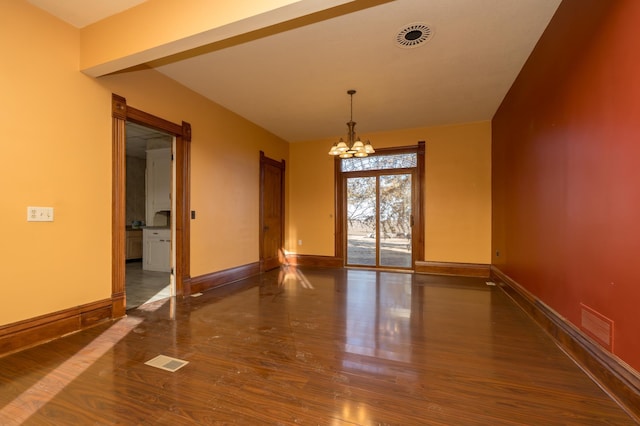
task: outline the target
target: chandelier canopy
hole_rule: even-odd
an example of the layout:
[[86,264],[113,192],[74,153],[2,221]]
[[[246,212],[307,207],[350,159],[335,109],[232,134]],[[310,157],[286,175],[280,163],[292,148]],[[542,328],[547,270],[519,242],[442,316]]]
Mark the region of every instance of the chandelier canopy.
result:
[[368,139],[364,144],[355,132],[355,127],[356,123],[353,120],[353,96],[357,91],[352,89],[347,91],[347,93],[351,98],[351,113],[350,120],[347,124],[348,130],[347,143],[342,138],[332,146],[328,154],[342,158],[361,157],[366,157],[370,154],[376,152]]

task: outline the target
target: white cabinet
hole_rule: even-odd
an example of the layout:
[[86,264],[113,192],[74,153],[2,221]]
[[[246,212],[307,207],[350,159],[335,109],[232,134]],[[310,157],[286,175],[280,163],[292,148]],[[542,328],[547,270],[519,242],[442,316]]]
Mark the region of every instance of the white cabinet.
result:
[[164,148],[162,149],[156,149],[147,151],[147,166],[146,197],[146,221],[147,225],[153,224],[154,214],[159,211],[171,211],[171,184],[172,180],[171,173],[171,148]]
[[143,270],[170,272],[171,268],[171,230],[167,228],[163,229],[145,228],[143,231]]

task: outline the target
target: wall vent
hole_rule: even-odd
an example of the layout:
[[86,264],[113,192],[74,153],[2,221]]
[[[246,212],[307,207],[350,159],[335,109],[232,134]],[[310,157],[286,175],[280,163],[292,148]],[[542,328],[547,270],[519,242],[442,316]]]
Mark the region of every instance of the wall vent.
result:
[[399,30],[394,38],[396,46],[403,48],[415,48],[430,40],[433,35],[433,29],[427,25],[422,23],[414,23],[407,25]]
[[614,333],[614,321],[608,318],[591,308],[581,303],[581,329],[592,338],[613,353]]

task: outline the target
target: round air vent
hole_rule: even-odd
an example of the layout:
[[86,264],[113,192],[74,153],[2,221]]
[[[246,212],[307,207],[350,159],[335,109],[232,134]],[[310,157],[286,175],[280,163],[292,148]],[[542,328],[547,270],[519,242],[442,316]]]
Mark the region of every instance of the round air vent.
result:
[[395,42],[398,47],[405,48],[414,48],[423,44],[432,38],[433,33],[433,29],[425,24],[421,23],[413,23],[402,28],[395,37]]

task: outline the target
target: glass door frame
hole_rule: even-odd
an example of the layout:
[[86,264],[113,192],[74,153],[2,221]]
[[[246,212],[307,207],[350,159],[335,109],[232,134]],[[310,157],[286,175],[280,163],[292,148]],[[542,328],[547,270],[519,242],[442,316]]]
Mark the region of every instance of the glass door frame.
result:
[[[425,251],[424,199],[425,177],[425,141],[419,141],[418,145],[392,148],[377,148],[375,155],[388,155],[408,153],[417,153],[417,164],[415,168],[405,169],[391,169],[372,171],[376,174],[390,174],[414,171],[413,180],[412,209],[413,217],[412,240],[412,266],[407,270],[414,270],[416,260],[423,260]],[[344,267],[346,263],[346,246],[347,242],[346,227],[346,177],[350,175],[354,177],[353,172],[341,172],[341,159],[336,156],[334,160],[335,228],[335,256]],[[378,267],[375,269],[403,269],[392,267]],[[362,176],[366,172],[357,172]]]
[[[375,248],[374,265],[353,263],[349,263],[349,229],[346,208],[345,211],[344,223],[346,224],[345,255],[344,266],[357,268],[359,267],[385,269],[412,269],[415,261],[413,250],[413,244],[411,244],[411,260],[409,266],[391,265],[382,265],[383,236],[384,230],[381,223],[381,207],[382,203],[381,182],[382,178],[389,176],[396,176],[407,175],[411,177],[410,181],[411,187],[411,214],[410,223],[414,223],[413,216],[413,206],[417,197],[415,193],[416,167],[408,168],[383,169],[362,171],[348,172],[342,173],[345,198],[345,205],[348,205],[348,180],[362,178],[375,178],[375,188],[374,194],[375,198],[375,234],[374,238],[375,244]],[[413,241],[413,226],[410,224],[411,232],[411,241]]]

